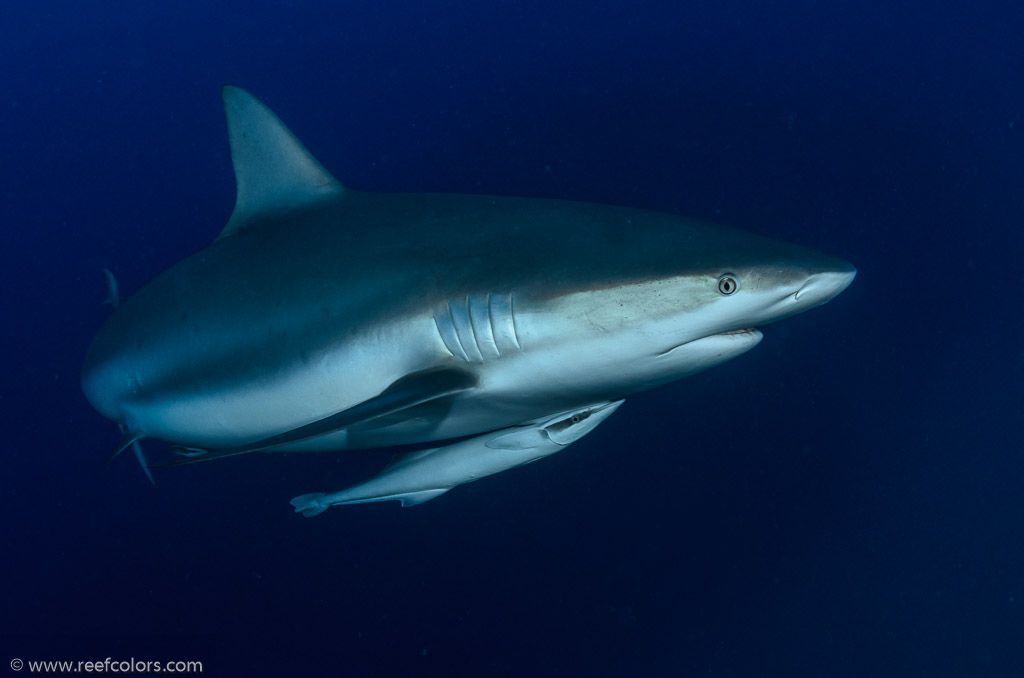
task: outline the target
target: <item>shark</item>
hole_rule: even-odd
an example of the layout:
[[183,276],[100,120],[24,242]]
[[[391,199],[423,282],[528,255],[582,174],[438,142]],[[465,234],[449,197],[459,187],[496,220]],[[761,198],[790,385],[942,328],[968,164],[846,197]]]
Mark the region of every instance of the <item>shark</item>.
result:
[[[140,440],[168,440],[181,455],[174,465],[259,453],[336,451],[449,442],[443,446],[406,453],[367,486],[353,493],[296,498],[296,510],[310,516],[333,504],[394,499],[413,506],[459,485],[554,453],[588,433],[630,396],[708,369],[752,350],[762,339],[760,327],[823,304],[845,290],[857,274],[854,266],[837,256],[739,229],[642,209],[561,200],[480,195],[369,193],[342,186],[264,103],[240,87],[224,86],[222,96],[237,190],[234,210],[213,243],[169,268],[113,308],[86,351],[81,386],[92,406],[124,431],[113,456],[131,447],[142,460]],[[112,300],[119,296],[108,272]]]

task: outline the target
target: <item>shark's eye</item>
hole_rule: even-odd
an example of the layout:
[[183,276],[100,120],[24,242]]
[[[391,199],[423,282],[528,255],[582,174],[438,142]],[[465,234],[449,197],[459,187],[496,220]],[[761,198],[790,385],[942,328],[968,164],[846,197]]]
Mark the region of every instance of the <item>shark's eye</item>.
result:
[[582,419],[579,415],[575,415],[571,417],[571,423],[575,424],[579,423]]
[[718,279],[717,288],[720,293],[727,296],[733,294],[739,290],[739,281],[731,275],[727,274],[722,276]]

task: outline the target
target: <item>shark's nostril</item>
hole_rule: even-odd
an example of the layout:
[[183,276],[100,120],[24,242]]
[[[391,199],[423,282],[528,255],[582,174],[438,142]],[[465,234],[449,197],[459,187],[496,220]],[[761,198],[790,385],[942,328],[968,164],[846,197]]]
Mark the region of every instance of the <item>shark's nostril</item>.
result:
[[855,269],[848,271],[832,271],[812,274],[793,295],[794,301],[809,301],[815,304],[823,303],[833,298],[848,287],[856,275]]

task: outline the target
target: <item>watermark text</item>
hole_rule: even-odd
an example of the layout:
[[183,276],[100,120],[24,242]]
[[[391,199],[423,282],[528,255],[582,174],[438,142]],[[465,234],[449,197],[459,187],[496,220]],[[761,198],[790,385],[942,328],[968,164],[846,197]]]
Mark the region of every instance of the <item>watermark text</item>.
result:
[[10,660],[10,668],[17,673],[26,669],[30,673],[54,673],[58,674],[77,673],[161,673],[200,674],[204,671],[202,662],[194,660],[172,660],[166,661],[130,659],[120,660],[109,657],[102,660],[85,661],[79,660],[24,660],[17,658]]

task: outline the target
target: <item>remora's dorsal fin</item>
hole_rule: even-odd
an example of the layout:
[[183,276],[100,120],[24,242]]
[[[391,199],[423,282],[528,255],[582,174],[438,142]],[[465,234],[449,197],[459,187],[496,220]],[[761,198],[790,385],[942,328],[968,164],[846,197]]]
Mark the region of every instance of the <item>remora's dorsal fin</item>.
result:
[[313,156],[270,109],[248,92],[238,87],[223,86],[222,95],[237,186],[236,203],[230,219],[218,238],[228,236],[249,224],[254,216],[278,214],[339,195],[344,189],[337,181]]

